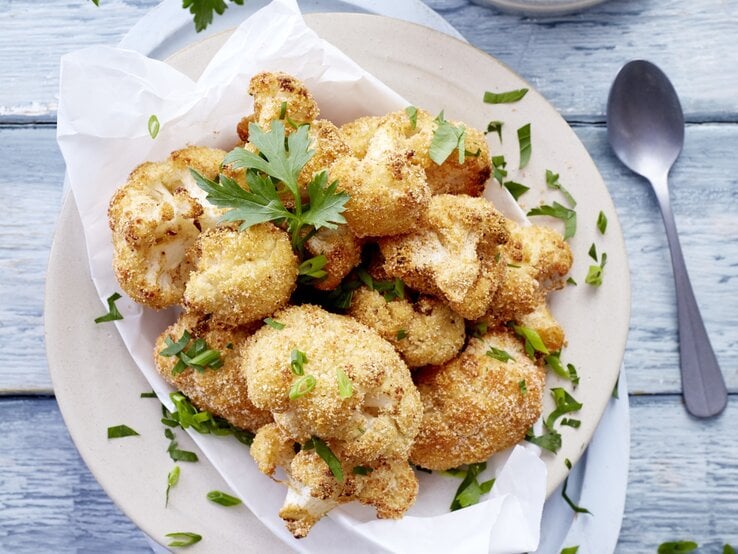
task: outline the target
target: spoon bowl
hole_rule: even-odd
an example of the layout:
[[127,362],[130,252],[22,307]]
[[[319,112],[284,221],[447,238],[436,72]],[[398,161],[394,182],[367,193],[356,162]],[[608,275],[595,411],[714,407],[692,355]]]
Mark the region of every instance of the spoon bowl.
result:
[[690,282],[680,245],[669,198],[668,173],[681,152],[684,142],[684,116],[676,91],[665,74],[653,63],[637,59],[625,65],[614,80],[607,103],[607,119],[608,139],[617,157],[628,167],[651,182],[663,217],[671,254],[677,300],[680,352],[680,362],[683,396],[688,412],[697,417],[708,417],[720,414],[727,404],[727,390],[716,357],[709,340]]

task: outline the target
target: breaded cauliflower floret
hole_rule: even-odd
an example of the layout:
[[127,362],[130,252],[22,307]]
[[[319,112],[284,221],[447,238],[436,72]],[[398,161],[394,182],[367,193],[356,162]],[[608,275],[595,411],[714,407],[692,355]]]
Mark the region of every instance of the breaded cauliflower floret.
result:
[[550,312],[545,302],[542,302],[531,312],[517,318],[518,322],[524,326],[533,329],[538,333],[547,349],[551,352],[559,351],[566,345],[565,334],[563,329]]
[[348,313],[357,320],[372,328],[395,347],[410,368],[444,363],[456,355],[463,346],[465,339],[464,319],[439,300],[428,296],[421,296],[414,304],[406,299],[396,299],[389,302],[377,291],[362,287],[354,292],[350,309]]
[[325,255],[326,259],[326,264],[323,269],[327,274],[324,278],[316,281],[313,286],[320,290],[334,290],[340,283],[361,261],[361,251],[362,241],[353,234],[347,225],[339,225],[334,229],[322,228],[305,243],[307,251],[313,256]]
[[504,276],[497,290],[487,315],[487,320],[501,322],[518,318],[533,311],[544,302],[548,292],[561,286],[563,277],[570,270],[573,259],[570,248],[559,233],[552,229],[533,225],[524,227],[510,220],[506,220],[506,225],[510,233],[510,240],[501,248],[502,256],[507,268]]
[[433,197],[424,215],[421,227],[414,233],[402,236],[385,238],[379,241],[381,252],[385,259],[384,269],[390,276],[399,278],[414,289],[445,299],[453,310],[467,319],[477,319],[486,313],[504,270],[498,251],[498,246],[505,243],[508,237],[503,218],[486,199],[457,195],[439,195]]
[[[460,356],[443,365],[422,370],[416,379],[424,405],[423,424],[414,444],[410,459],[413,463],[429,469],[442,470],[487,460],[490,456],[521,441],[532,424],[540,417],[546,373],[525,354],[522,342],[507,329],[492,330],[480,339],[473,338]],[[514,359],[503,362],[486,355],[492,347],[506,352]]]
[[165,162],[145,162],[132,172],[126,184],[117,190],[110,202],[108,213],[114,248],[113,266],[117,278],[124,291],[137,302],[156,309],[163,308],[180,303],[191,267],[185,258],[186,252],[203,230],[214,226],[221,212],[205,201],[205,194],[195,183],[188,168],[193,168],[209,179],[215,178],[226,153],[221,150],[193,146],[172,153]]
[[[349,317],[329,313],[313,305],[291,306],[273,315],[274,319],[286,326],[280,330],[265,326],[250,338],[243,352],[241,365],[249,383],[249,397],[257,407],[271,411],[277,424],[291,440],[303,443],[314,435],[328,441],[342,441],[348,457],[366,462],[382,458],[402,458],[407,456],[422,416],[418,394],[407,367],[391,345],[369,328]],[[305,375],[314,379],[314,387],[303,395],[290,400],[290,389],[300,377],[293,372],[291,361],[300,351],[308,358],[302,367]],[[352,394],[344,399],[340,394],[338,369],[345,373],[352,385]]]
[[262,319],[286,304],[295,288],[298,270],[298,262],[286,233],[269,223],[262,223],[241,231],[226,228],[210,230],[201,235],[191,250],[191,255],[195,260],[195,267],[185,288],[184,303],[189,311],[213,315],[218,321],[231,325],[241,325]]
[[[302,188],[306,188],[307,184],[312,180],[314,174],[324,170],[328,170],[337,159],[350,155],[350,150],[338,129],[332,122],[320,119],[312,122],[309,127],[310,149],[314,151],[313,155],[300,172],[298,183]],[[335,179],[329,171],[330,180]],[[306,192],[302,195],[307,198]]]
[[280,513],[291,533],[298,538],[306,536],[313,525],[331,509],[341,504],[355,500],[375,507],[378,518],[400,518],[415,501],[418,488],[417,479],[406,459],[394,460],[380,460],[367,464],[358,463],[348,456],[341,442],[328,443],[329,447],[341,463],[343,478],[340,482],[314,448],[303,449],[297,454],[293,448],[294,443],[281,432],[275,423],[264,427],[257,433],[251,448],[251,452],[259,467],[267,475],[274,476],[277,467],[282,468],[286,475],[287,495]]
[[[262,72],[253,76],[250,82],[248,92],[253,97],[254,107],[252,116],[247,116],[246,121],[239,124],[239,134],[245,142],[248,138],[248,123],[253,122],[259,125],[262,129],[267,130],[271,128],[271,122],[278,119],[290,120],[297,124],[310,123],[319,116],[319,110],[317,104],[312,95],[300,80],[288,74],[279,72]],[[246,131],[245,136],[241,134],[244,122]],[[288,132],[292,127],[287,125]]]
[[417,226],[430,197],[430,191],[425,181],[425,175],[421,168],[410,161],[408,152],[387,149],[368,155],[362,160],[349,156],[341,158],[335,162],[331,169],[330,177],[339,181],[339,187],[350,195],[344,215],[353,233],[360,237],[396,235],[409,232]]
[[[182,313],[176,322],[164,331],[157,340],[154,352],[154,358],[157,370],[164,379],[188,397],[197,408],[208,411],[214,415],[224,418],[236,427],[254,432],[264,425],[272,421],[271,413],[256,408],[248,398],[248,387],[244,376],[240,369],[240,350],[246,339],[255,329],[254,325],[234,328],[215,323],[209,316]],[[177,343],[185,331],[189,333],[192,341],[204,339],[209,349],[219,350],[223,365],[218,368],[207,368],[201,373],[189,367],[174,376],[172,372],[178,360],[176,356],[166,357],[159,354],[168,346],[164,339],[168,338]]]
[[364,116],[342,125],[339,129],[345,141],[350,148],[354,156],[362,160],[366,155],[369,145],[371,139],[384,118],[383,116]]

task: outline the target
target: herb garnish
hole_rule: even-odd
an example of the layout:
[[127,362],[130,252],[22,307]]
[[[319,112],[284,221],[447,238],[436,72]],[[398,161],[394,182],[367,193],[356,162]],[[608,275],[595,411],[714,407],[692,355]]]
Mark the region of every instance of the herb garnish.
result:
[[118,426],[107,427],[107,438],[110,439],[121,438],[131,436],[137,436],[140,434],[134,430],[126,425],[118,425]]
[[169,473],[167,477],[167,485],[165,497],[165,509],[168,505],[170,490],[173,487],[178,483],[180,475],[180,467],[176,465]]
[[530,188],[520,183],[512,181],[504,181],[503,185],[510,193],[517,202],[520,196],[527,192]]
[[149,391],[151,392],[144,392],[140,393],[140,398],[157,398],[157,396],[155,392],[153,391]]
[[497,133],[500,142],[502,142],[502,133],[503,121],[493,120],[488,123],[487,128],[485,134],[493,133]]
[[546,182],[549,189],[557,190],[560,191],[567,201],[571,208],[575,208],[577,204],[576,200],[572,196],[567,189],[566,189],[560,184],[559,179],[559,174],[554,173],[550,170],[546,169]]
[[554,201],[552,205],[542,205],[529,211],[526,215],[531,216],[550,216],[562,220],[565,226],[564,240],[567,240],[575,235],[577,226],[577,216],[576,211],[567,208],[559,203]]
[[[189,8],[190,13],[194,16],[194,21],[196,32],[200,32],[206,28],[213,20],[213,12],[222,15],[227,8],[225,0],[182,0],[182,7],[186,9]],[[244,5],[244,0],[230,0],[233,4],[240,5]]]
[[[457,489],[455,496],[450,506],[450,511],[455,511],[477,503],[479,502],[481,495],[489,492],[494,484],[495,478],[481,483],[478,480],[478,476],[486,469],[487,463],[485,462],[468,465],[462,482]],[[456,475],[463,475],[463,470],[460,470]]]
[[[302,229],[336,228],[338,224],[346,223],[342,213],[349,198],[348,194],[337,190],[338,182],[328,183],[328,174],[325,170],[315,174],[307,187],[309,202],[303,206],[298,180],[301,170],[315,153],[309,149],[310,141],[308,125],[302,125],[285,139],[285,129],[282,121],[273,121],[270,130],[265,132],[253,122],[249,126],[249,141],[260,151],[259,155],[238,146],[226,156],[223,163],[237,169],[245,169],[248,191],[240,187],[233,179],[221,174],[218,182],[207,179],[194,170],[190,170],[196,182],[207,194],[207,200],[216,206],[231,209],[222,216],[221,221],[241,221],[241,231],[255,224],[271,221],[278,223],[286,223],[294,248],[300,251],[307,236]],[[286,188],[294,199],[294,210],[288,210],[281,201],[278,186]]]
[[503,350],[494,347],[490,347],[485,354],[489,357],[493,359],[497,360],[501,362],[506,362],[511,360],[514,361],[514,358],[507,352]]
[[389,302],[398,298],[403,300],[405,297],[404,284],[399,278],[385,281],[373,279],[369,273],[362,269],[360,269],[357,273],[358,278],[371,290],[376,290],[381,293],[386,301]]
[[527,166],[531,156],[532,151],[531,136],[531,124],[528,123],[517,130],[518,142],[519,142],[520,156],[519,168],[522,169]]
[[339,388],[339,394],[340,398],[345,399],[351,397],[353,394],[353,385],[350,379],[343,369],[337,368],[336,372],[337,376],[337,380]]
[[588,252],[588,254],[594,261],[598,261],[598,257],[596,247],[594,243],[592,243]]
[[165,431],[165,437],[169,439],[170,441],[167,451],[173,461],[192,462],[198,462],[199,459],[196,453],[179,449],[175,434],[168,427]]
[[561,554],[577,554],[579,549],[579,548],[578,544],[574,546],[568,547],[562,549],[560,553]]
[[577,283],[571,276],[567,278],[566,282],[568,285],[577,286]]
[[438,165],[442,165],[454,150],[458,150],[458,163],[463,165],[465,158],[465,140],[466,132],[463,124],[457,127],[445,120],[443,111],[435,118],[437,125],[432,138],[429,150],[429,157]]
[[532,428],[526,433],[525,440],[555,454],[561,447],[561,435],[556,431],[547,431],[543,434],[539,436],[535,435]]
[[524,396],[527,395],[527,384],[525,379],[519,381],[518,385],[522,395]]
[[343,482],[344,480],[343,470],[340,462],[327,444],[323,440],[316,436],[312,436],[302,447],[303,450],[308,450],[315,448],[316,452],[326,463],[334,476],[338,482]]
[[291,384],[288,395],[290,400],[294,400],[307,394],[315,388],[316,380],[313,375],[303,375]]
[[583,404],[579,402],[564,389],[559,387],[555,387],[550,390],[556,406],[553,412],[550,413],[543,423],[547,430],[553,430],[556,420],[563,415],[569,413],[577,411],[581,409]]
[[290,357],[290,365],[291,369],[294,374],[299,376],[304,375],[304,364],[309,363],[305,353],[297,349],[292,349]]
[[403,329],[399,329],[396,333],[396,340],[402,340],[408,337],[408,335],[407,331]]
[[[167,546],[174,547],[187,547],[192,545],[202,540],[202,536],[198,534],[189,532],[175,532],[164,535],[173,539]],[[183,0],[186,2],[187,0]]]
[[698,544],[692,541],[675,541],[673,542],[665,542],[659,545],[657,550],[658,554],[676,554],[681,553],[690,552],[698,548]]
[[205,340],[200,338],[194,340],[193,344],[190,347],[190,342],[192,338],[188,331],[184,330],[180,339],[175,342],[169,337],[165,338],[166,347],[159,352],[159,355],[166,357],[172,357],[176,356],[178,359],[172,370],[172,375],[177,375],[182,372],[187,368],[193,369],[200,373],[204,372],[207,369],[216,369],[222,367],[223,363],[220,352],[209,348]]
[[490,104],[513,103],[522,99],[527,93],[529,89],[525,88],[499,93],[494,93],[486,90],[483,97],[483,101]]
[[115,292],[107,298],[108,309],[108,313],[95,319],[94,321],[96,324],[106,322],[118,320],[122,320],[123,318],[116,306],[115,302],[122,297],[119,293]]
[[414,106],[409,106],[405,108],[405,112],[410,120],[412,130],[415,130],[417,126],[417,108]]
[[488,324],[483,321],[477,323],[472,326],[471,331],[471,335],[476,338],[480,338],[486,334],[488,329]]
[[327,263],[327,259],[326,256],[321,254],[303,261],[298,268],[298,277],[302,283],[309,283],[314,280],[319,280],[325,277],[327,273],[324,269]]
[[524,347],[527,355],[531,358],[533,358],[536,351],[545,355],[551,354],[550,353],[537,331],[531,328],[520,325],[513,325],[512,327],[515,333],[526,340]]
[[285,324],[275,320],[270,317],[268,317],[263,320],[265,324],[266,324],[276,330],[280,330],[284,329],[286,325]]
[[370,474],[373,472],[373,468],[365,466],[356,466],[352,469],[352,473],[356,475],[363,475],[365,476]]
[[175,411],[171,412],[162,404],[162,423],[170,428],[179,426],[185,429],[191,427],[200,434],[211,434],[219,436],[233,435],[241,444],[250,445],[254,437],[253,433],[235,427],[227,421],[204,410],[199,410],[180,392],[170,393],[170,397],[174,403]]
[[243,502],[238,498],[218,490],[214,490],[207,493],[207,498],[211,501],[217,504],[228,507],[239,505]]
[[611,396],[612,398],[619,399],[619,383],[620,375],[618,375],[618,377],[612,391]]
[[608,222],[607,218],[603,211],[600,211],[598,215],[597,221],[596,223],[597,227],[600,232],[600,234],[604,235],[606,231]]
[[156,138],[159,132],[160,128],[160,123],[156,115],[151,115],[148,121],[148,131],[152,139]]
[[[603,252],[601,256],[599,265],[589,265],[588,272],[585,278],[585,283],[597,287],[602,286],[604,269],[607,261],[607,254]],[[593,244],[589,254],[597,261],[596,252]]]
[[561,361],[560,356],[561,352],[557,351],[549,354],[544,357],[545,362],[553,369],[556,374],[563,378],[571,381],[576,386],[579,382],[579,378],[575,366],[572,364],[567,364],[566,369]]
[[508,172],[505,168],[507,164],[504,155],[492,156],[491,160],[493,168],[493,177],[498,181],[501,186],[504,186],[504,181],[507,176]]

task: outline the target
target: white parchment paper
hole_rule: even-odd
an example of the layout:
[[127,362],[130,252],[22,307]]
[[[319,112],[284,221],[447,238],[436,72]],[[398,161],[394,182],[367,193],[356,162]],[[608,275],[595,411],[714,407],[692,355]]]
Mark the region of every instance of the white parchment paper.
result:
[[[112,244],[107,222],[107,205],[115,189],[124,184],[130,171],[145,160],[164,160],[171,151],[192,143],[229,149],[237,142],[235,127],[240,118],[251,111],[251,101],[246,92],[251,75],[264,70],[286,71],[302,79],[318,100],[322,116],[339,124],[362,115],[378,115],[406,107],[407,102],[307,27],[294,0],[276,0],[244,21],[217,54],[196,82],[161,62],[128,50],[94,46],[62,57],[58,128],[58,142],[66,162],[68,177],[82,220],[86,238],[92,278],[102,301],[119,288],[112,270]],[[485,478],[496,476],[497,482],[485,501],[461,511],[447,512],[459,480],[441,475],[420,474],[421,488],[417,502],[400,521],[377,520],[369,508],[351,504],[332,511],[329,520],[320,521],[307,538],[297,542],[286,532],[277,514],[286,490],[260,473],[242,445],[233,440],[194,433],[190,435],[244,503],[274,532],[297,550],[327,553],[353,551],[506,553],[532,551],[537,547],[546,486],[546,469],[534,445],[518,446],[491,459]],[[152,353],[155,339],[173,320],[174,312],[143,309],[125,297],[117,303],[125,319],[115,323],[129,351],[162,402],[171,407],[169,388],[153,367]],[[517,205],[504,196],[493,200],[508,217],[521,218]],[[155,141],[149,136],[147,122],[154,113],[162,126]]]

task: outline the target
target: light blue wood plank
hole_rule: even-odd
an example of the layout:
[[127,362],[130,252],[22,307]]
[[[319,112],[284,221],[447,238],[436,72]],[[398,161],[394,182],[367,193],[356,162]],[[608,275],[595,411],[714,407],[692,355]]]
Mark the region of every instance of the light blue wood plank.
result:
[[[631,58],[648,58],[660,65],[673,78],[689,117],[695,120],[735,120],[738,112],[738,51],[735,47],[738,25],[734,3],[721,0],[702,0],[686,4],[681,0],[614,0],[579,14],[542,19],[534,19],[501,13],[495,9],[478,6],[466,0],[428,0],[428,4],[442,14],[474,44],[498,58],[526,78],[564,114],[574,120],[601,120],[608,87],[618,68]],[[1,21],[0,50],[3,54],[0,77],[5,85],[0,91],[0,116],[4,121],[35,119],[53,121],[57,98],[59,55],[74,49],[95,44],[115,44],[124,33],[154,5],[157,0],[103,0],[99,9],[88,0],[0,0]]]
[[0,519],[0,552],[18,554],[48,552],[62,553],[151,552],[144,538],[138,529],[110,500],[87,469],[72,443],[54,399],[32,399],[0,400],[0,418],[3,422],[3,431],[0,435]]

